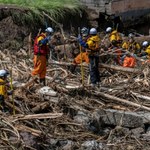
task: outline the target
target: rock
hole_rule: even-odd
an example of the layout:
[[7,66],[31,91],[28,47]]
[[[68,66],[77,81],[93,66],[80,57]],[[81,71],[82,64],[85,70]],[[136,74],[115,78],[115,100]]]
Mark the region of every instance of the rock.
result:
[[120,142],[121,137],[125,137],[126,135],[130,134],[130,132],[128,128],[124,128],[120,126],[118,126],[112,130],[108,138],[108,143],[112,143],[118,141],[116,142]]
[[103,122],[98,120],[94,118],[95,119],[91,118],[93,119],[89,122],[87,127],[88,129],[89,130],[93,132],[95,134],[103,135],[104,132],[103,127]]
[[94,140],[90,141],[87,141],[85,142],[81,145],[81,149],[88,150],[102,150],[104,146],[103,145],[102,143],[98,143]]
[[24,145],[33,147],[34,148],[38,149],[38,144],[37,143],[38,141],[37,137],[36,137],[31,134],[27,132],[20,132],[20,136],[21,136],[24,142]]
[[109,135],[111,130],[110,128],[105,128],[103,131],[105,135]]
[[135,146],[129,145],[127,146],[127,150],[135,150]]
[[88,123],[90,120],[89,116],[85,113],[81,111],[78,111],[76,116],[74,116],[74,120],[78,123],[84,124],[84,125],[88,124]]
[[17,81],[13,81],[12,84],[14,88],[22,87],[26,84],[22,83],[21,83]]
[[150,127],[148,127],[146,133],[146,134],[150,135]]
[[142,136],[140,135],[144,133],[144,129],[140,127],[138,128],[132,129],[131,132],[134,136],[138,137]]
[[74,142],[70,140],[60,140],[54,145],[57,146],[62,150],[71,150],[73,148],[74,144]]
[[51,88],[47,86],[43,86],[45,87],[40,88],[38,91],[39,94],[49,96],[55,96],[53,97],[57,96],[57,92],[56,92]]
[[44,99],[49,100],[51,102],[58,104],[59,102],[59,98],[57,97],[45,96],[44,95]]
[[140,112],[136,113],[136,112],[123,111],[110,109],[104,110],[100,109],[102,110],[97,110],[97,111],[93,113],[93,117],[97,118],[101,118],[101,119],[104,123],[104,124],[108,125],[112,125],[116,126],[118,125],[123,127],[132,128],[136,128],[140,127],[144,128],[144,124],[149,124],[150,120],[150,113]]
[[68,141],[68,142],[64,147],[63,145],[62,150],[71,150],[74,144],[72,141]]
[[59,141],[56,139],[51,138],[51,140],[50,138],[48,142],[52,145],[57,145],[55,144]]

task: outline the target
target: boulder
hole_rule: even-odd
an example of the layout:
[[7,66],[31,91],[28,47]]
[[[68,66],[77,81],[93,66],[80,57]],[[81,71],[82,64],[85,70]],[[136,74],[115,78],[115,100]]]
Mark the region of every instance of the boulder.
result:
[[93,117],[98,118],[100,118],[99,121],[103,121],[104,124],[109,125],[120,126],[130,128],[136,128],[140,127],[144,128],[144,124],[149,124],[150,122],[150,114],[149,112],[145,113],[147,112],[135,112],[123,111],[111,109],[101,110],[103,109],[99,110],[98,110],[94,112]]
[[105,146],[101,143],[96,142],[95,140],[90,140],[92,141],[85,141],[81,146],[82,148],[80,149],[89,150],[102,150],[104,147]]
[[41,88],[38,90],[38,93],[41,95],[49,96],[53,96],[53,97],[57,96],[57,92],[54,91],[51,87],[45,86]]

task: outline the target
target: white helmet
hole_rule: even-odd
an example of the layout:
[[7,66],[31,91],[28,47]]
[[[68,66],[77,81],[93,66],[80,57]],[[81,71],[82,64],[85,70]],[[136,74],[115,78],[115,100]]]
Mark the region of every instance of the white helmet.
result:
[[97,33],[97,30],[95,28],[91,28],[89,34],[94,35],[98,34]]
[[7,77],[9,74],[7,70],[0,70],[0,77]]
[[89,31],[86,27],[84,27],[81,29],[81,33],[83,36],[87,36]]
[[148,41],[144,41],[142,44],[143,47],[147,47],[148,45]]
[[106,33],[110,33],[112,30],[111,26],[110,28],[109,26],[106,30]]
[[50,27],[48,27],[45,31],[49,33],[53,33],[55,31]]
[[131,33],[127,36],[130,38],[134,38],[134,35],[135,34]]

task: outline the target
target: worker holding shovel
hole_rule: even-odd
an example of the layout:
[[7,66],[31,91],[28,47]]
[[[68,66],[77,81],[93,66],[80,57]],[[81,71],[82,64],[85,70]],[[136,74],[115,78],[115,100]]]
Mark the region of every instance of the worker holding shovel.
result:
[[[80,51],[80,53],[74,58],[73,63],[74,65],[71,66],[70,70],[73,74],[75,70],[77,64],[82,64],[80,63],[87,62],[85,63],[89,64],[89,59],[87,49],[80,46],[79,45]],[[81,35],[80,34],[80,30],[78,31],[80,36],[83,38],[81,39],[85,42],[87,42],[87,40],[89,37],[89,32],[88,28],[84,27],[81,29]]]
[[97,34],[97,30],[95,28],[91,28],[89,32],[89,37],[86,42],[82,40],[82,37],[78,37],[79,42],[82,47],[87,48],[88,55],[89,59],[89,66],[90,74],[91,86],[97,86],[95,85],[99,84],[100,80],[99,69],[98,70],[99,58],[98,53],[100,49],[100,38]]

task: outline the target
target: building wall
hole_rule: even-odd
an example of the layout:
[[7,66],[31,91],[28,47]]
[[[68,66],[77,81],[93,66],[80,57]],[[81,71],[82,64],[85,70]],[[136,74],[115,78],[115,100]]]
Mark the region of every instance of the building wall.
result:
[[82,3],[84,5],[91,9],[93,9],[97,12],[106,12],[106,11],[110,13],[110,9],[109,11],[110,8],[107,8],[110,3],[111,0],[80,0]]
[[112,13],[120,13],[128,11],[139,10],[146,9],[150,9],[150,0],[115,0],[111,2],[111,9]]
[[123,21],[134,20],[143,16],[149,13],[150,13],[150,0],[79,0],[83,3],[82,4],[94,10],[98,13],[101,12],[105,12],[110,15],[113,14],[115,14],[117,16],[121,16]]
[[112,14],[123,13],[129,11],[146,9],[150,9],[150,0],[79,0],[81,1],[83,5],[87,6],[87,7],[95,10],[101,12],[106,12],[108,14]]
[[111,13],[117,15],[121,16],[123,21],[134,20],[136,20],[145,15],[149,13],[150,13],[150,0],[115,0],[111,2]]

